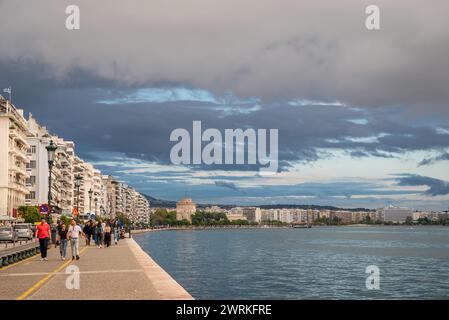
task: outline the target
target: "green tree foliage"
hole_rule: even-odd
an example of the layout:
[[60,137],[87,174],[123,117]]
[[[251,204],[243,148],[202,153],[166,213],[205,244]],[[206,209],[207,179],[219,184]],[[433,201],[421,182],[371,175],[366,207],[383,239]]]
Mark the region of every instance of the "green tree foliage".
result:
[[411,225],[414,224],[413,218],[409,216],[407,217],[406,218],[405,224],[407,225]]
[[320,225],[339,225],[343,224],[341,219],[337,217],[333,216],[335,217],[330,218],[324,217],[320,217],[316,219],[314,223]]
[[67,215],[62,215],[60,218],[60,219],[66,226],[67,228],[71,220],[71,218],[66,216]]
[[199,211],[198,211],[193,215],[192,216],[192,224],[195,225],[227,225],[231,224],[226,215],[227,214],[221,213],[214,213]]
[[35,206],[22,206],[18,208],[18,213],[21,218],[23,218],[26,223],[33,223],[38,222],[41,220],[41,216],[38,211],[38,208]]
[[171,226],[182,225],[190,225],[189,221],[185,220],[179,221],[176,218],[176,211],[168,211],[165,209],[157,209],[150,217],[150,225],[153,226],[162,226],[167,225]]
[[132,225],[131,220],[127,217],[126,216],[126,215],[120,212],[117,212],[116,215],[116,219],[117,219],[123,223],[123,225],[127,226],[131,226]]

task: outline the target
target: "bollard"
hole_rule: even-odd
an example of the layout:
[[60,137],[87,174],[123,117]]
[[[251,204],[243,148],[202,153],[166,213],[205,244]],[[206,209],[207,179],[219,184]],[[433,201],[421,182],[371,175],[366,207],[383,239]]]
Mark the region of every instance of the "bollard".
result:
[[3,266],[3,257],[0,257],[0,270]]
[[9,263],[8,258],[9,257],[5,256],[4,255],[2,265],[4,266],[8,266]]
[[14,263],[13,256],[14,255],[8,255],[8,265],[11,264],[13,264]]

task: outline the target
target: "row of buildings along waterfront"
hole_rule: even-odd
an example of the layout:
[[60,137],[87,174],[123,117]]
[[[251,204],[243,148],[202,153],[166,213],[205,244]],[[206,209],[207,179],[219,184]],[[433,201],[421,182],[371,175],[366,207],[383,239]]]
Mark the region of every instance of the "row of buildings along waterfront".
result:
[[51,200],[52,207],[57,215],[72,215],[75,207],[81,216],[93,215],[112,218],[118,213],[122,213],[135,223],[149,224],[150,205],[146,197],[138,192],[129,185],[115,180],[112,176],[103,174],[91,164],[83,160],[76,155],[74,142],[52,134],[31,115],[26,120],[23,110],[17,108],[0,94],[0,214],[12,217],[17,217],[17,211],[20,206],[37,206],[48,202],[49,177],[48,153],[46,149],[51,140],[57,146],[54,162],[52,169]]
[[[211,206],[199,210],[212,213],[225,213],[229,221],[244,220],[257,223],[272,221],[277,221],[285,223],[300,223],[309,224],[320,222],[335,220],[343,224],[349,224],[360,223],[369,220],[373,222],[378,222],[405,223],[409,219],[416,221],[420,219],[426,218],[430,221],[436,221],[440,219],[448,219],[448,212],[417,211],[407,208],[389,206],[374,210],[336,210],[292,208],[279,208],[267,209],[256,207],[236,207],[228,209],[217,206]],[[196,204],[189,198],[184,198],[179,201],[176,206],[177,220],[184,220],[192,221],[191,217],[197,210]]]

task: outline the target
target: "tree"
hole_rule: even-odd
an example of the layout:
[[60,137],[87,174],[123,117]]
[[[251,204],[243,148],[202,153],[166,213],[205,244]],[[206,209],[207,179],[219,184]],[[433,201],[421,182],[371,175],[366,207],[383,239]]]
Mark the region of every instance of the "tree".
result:
[[41,220],[41,216],[38,211],[38,208],[35,206],[22,206],[18,208],[18,213],[21,218],[23,218],[26,223],[33,223],[38,222]]
[[221,213],[205,212],[201,211],[197,211],[193,216],[192,214],[192,224],[195,225],[227,225],[231,224],[226,215],[227,214]]
[[70,222],[71,218],[67,217],[66,215],[62,215],[60,218],[60,219],[66,226],[67,228]]
[[411,225],[415,222],[413,222],[413,218],[409,216],[407,218],[406,216],[405,224],[407,225]]
[[156,210],[150,217],[150,225],[153,226],[158,226],[166,224],[165,220],[167,215],[167,210],[165,209],[159,209],[161,208],[157,209]]
[[366,215],[362,221],[363,224],[373,224],[373,222],[370,216],[368,215]]
[[117,212],[116,214],[116,218],[120,221],[121,221],[123,225],[127,226],[131,226],[132,223],[130,219],[124,214],[120,212]]

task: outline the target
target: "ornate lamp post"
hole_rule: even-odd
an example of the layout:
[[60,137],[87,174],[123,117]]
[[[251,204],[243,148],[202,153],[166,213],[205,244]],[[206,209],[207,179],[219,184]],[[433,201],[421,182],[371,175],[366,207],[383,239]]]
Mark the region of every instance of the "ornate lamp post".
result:
[[97,216],[97,206],[98,198],[96,197],[94,198],[95,208],[95,213]]
[[76,205],[77,217],[76,217],[78,220],[79,212],[79,198],[80,188],[82,177],[79,173],[78,175],[75,175],[75,186],[77,190],[77,196]]
[[89,213],[90,215],[92,211],[91,206],[92,198],[93,190],[91,189],[90,188],[88,192],[89,196]]
[[52,185],[52,166],[53,168],[55,158],[55,154],[57,147],[51,139],[50,143],[46,148],[48,155],[49,175],[49,179],[48,200],[48,204],[50,208],[48,219],[50,224],[51,222],[51,215],[52,209],[51,210],[52,203],[51,205],[52,197],[51,187]]

